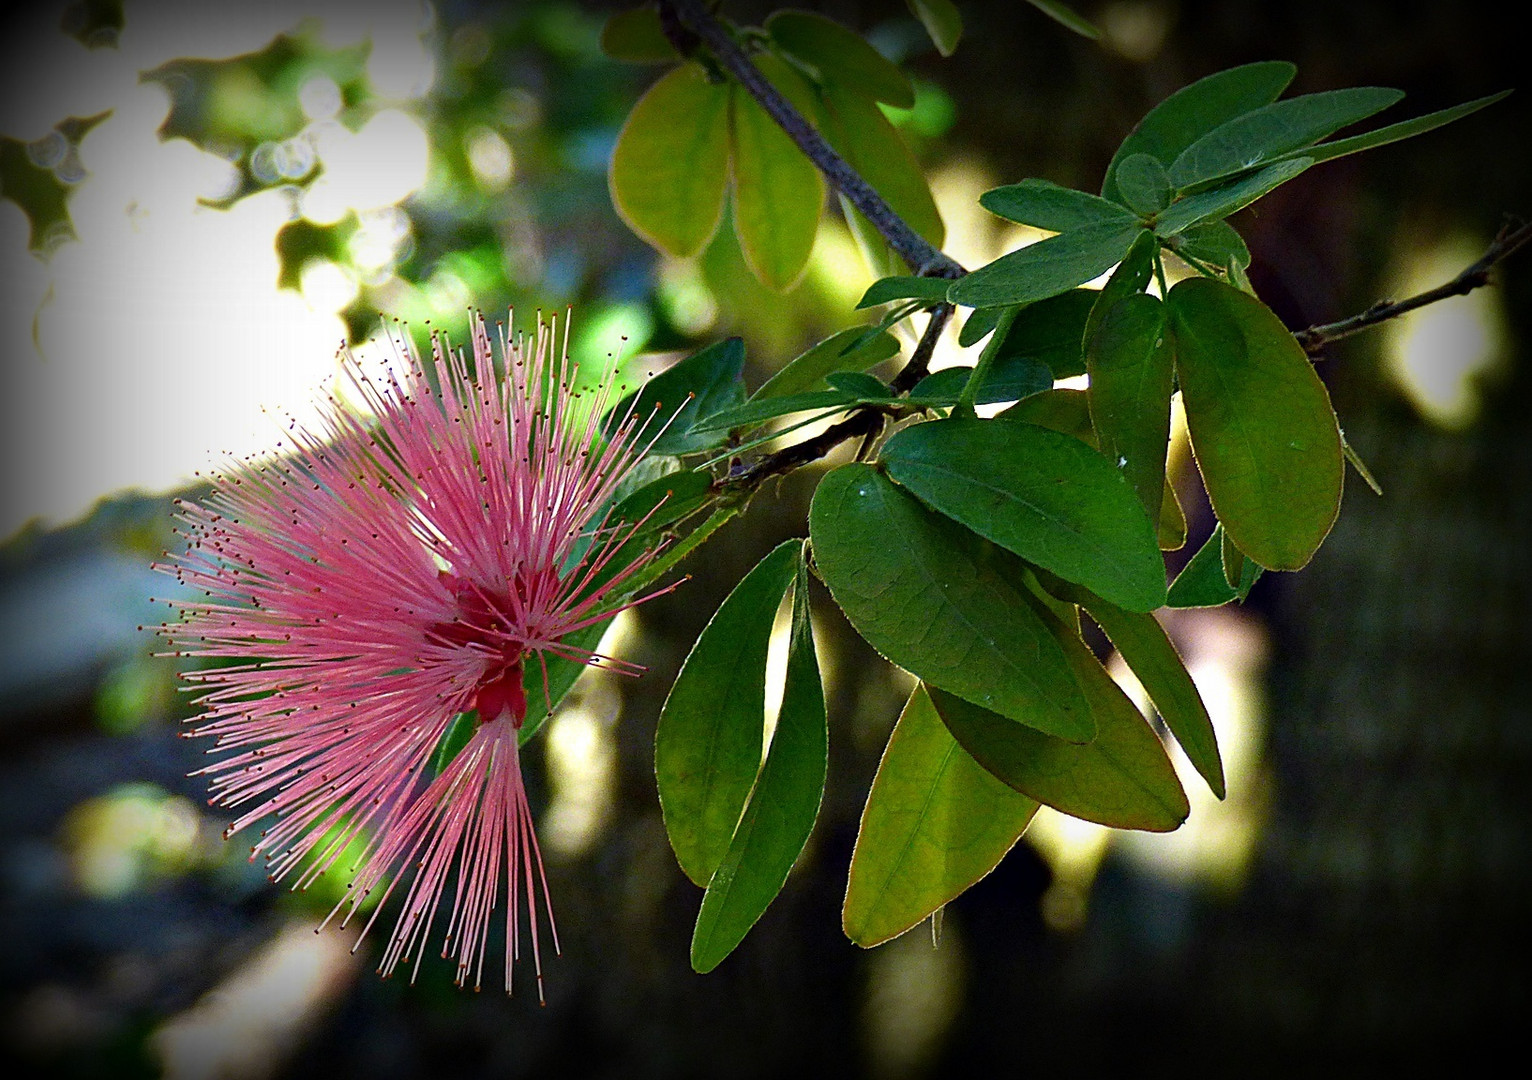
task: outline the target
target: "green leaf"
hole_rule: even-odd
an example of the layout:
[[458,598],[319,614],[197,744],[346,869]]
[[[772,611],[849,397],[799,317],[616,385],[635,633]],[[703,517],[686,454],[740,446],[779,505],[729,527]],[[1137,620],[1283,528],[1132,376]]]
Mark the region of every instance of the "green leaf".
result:
[[1139,152],[1128,156],[1118,164],[1115,175],[1122,201],[1130,209],[1140,215],[1154,214],[1168,206],[1174,195],[1174,189],[1164,165],[1151,154]]
[[[1240,598],[1239,590],[1230,586],[1225,577],[1222,555],[1223,527],[1218,525],[1211,536],[1184,567],[1169,589],[1167,606],[1177,608],[1210,607],[1220,606]],[[1261,568],[1251,562],[1241,579],[1241,586],[1247,592],[1261,574]]]
[[1091,23],[1067,5],[1057,0],[1027,0],[1037,9],[1068,29],[1090,40],[1098,40],[1101,32]]
[[1222,536],[1220,551],[1221,562],[1226,583],[1235,591],[1236,597],[1241,603],[1246,599],[1258,575],[1260,567],[1245,556],[1234,543],[1226,529]]
[[1059,595],[1083,607],[1114,645],[1147,692],[1163,722],[1185,751],[1188,758],[1218,798],[1225,798],[1226,790],[1222,764],[1211,719],[1196,687],[1162,624],[1151,614],[1128,612],[1083,589],[1060,582]]
[[[734,224],[743,257],[754,275],[769,288],[782,292],[797,283],[808,264],[824,205],[825,185],[819,172],[778,125],[749,94],[737,89],[732,96],[731,163],[734,197]],[[800,112],[813,113],[814,92],[792,68],[775,56],[761,53],[754,58],[757,67]]]
[[851,395],[860,400],[873,400],[891,397],[888,387],[874,376],[861,372],[840,372],[827,376],[826,380],[835,391]]
[[1006,309],[1002,307],[975,308],[964,323],[959,335],[959,345],[964,348],[972,346],[992,332],[995,328]]
[[692,939],[690,960],[695,971],[706,973],[714,968],[734,949],[779,892],[813,828],[823,794],[827,763],[826,708],[809,617],[807,575],[799,558],[793,604],[793,618],[782,704],[765,760],[728,849],[707,886]]
[[1238,232],[1224,220],[1202,222],[1188,227],[1168,240],[1169,248],[1178,254],[1226,270],[1233,264],[1246,269],[1251,261],[1250,252]]
[[1232,286],[1206,277],[1178,282],[1167,298],[1178,375],[1194,452],[1216,515],[1239,549],[1265,568],[1288,570],[1302,568],[1318,548],[1336,519],[1341,499],[1343,464],[1338,425],[1327,393],[1304,352],[1274,313],[1258,300]]
[[1310,158],[1316,163],[1331,160],[1419,135],[1467,116],[1508,96],[1513,91],[1507,90],[1465,103],[1344,139],[1314,145],[1295,152]]
[[806,11],[776,11],[765,20],[765,28],[781,49],[816,70],[823,81],[833,82],[898,108],[911,108],[915,102],[914,90],[904,73],[857,33],[824,16]]
[[1173,486],[1167,478],[1161,504],[1161,511],[1157,529],[1158,542],[1162,551],[1175,551],[1184,546],[1187,538],[1187,522]]
[[440,775],[463,748],[467,745],[479,724],[477,711],[470,710],[456,715],[438,741],[431,755],[429,766],[429,774],[433,777]]
[[1100,452],[1118,465],[1131,484],[1151,522],[1159,522],[1166,477],[1166,463],[1170,426],[1170,403],[1174,378],[1174,355],[1166,329],[1164,306],[1158,298],[1139,292],[1118,302],[1104,315],[1086,350],[1090,380],[1087,395]]
[[938,713],[957,742],[989,772],[1015,790],[1067,814],[1111,827],[1161,832],[1175,830],[1189,814],[1189,804],[1158,735],[1079,639],[1049,613],[1043,616],[1055,627],[1091,704],[1099,732],[1094,742],[1078,746],[1044,735],[933,687],[929,692]]
[[696,430],[703,433],[728,431],[754,426],[772,418],[804,412],[827,410],[837,411],[847,409],[864,402],[862,398],[839,390],[832,389],[821,391],[813,391],[749,402],[738,407],[717,413],[700,423]]
[[648,6],[615,12],[608,19],[601,32],[600,45],[602,52],[616,60],[637,63],[673,63],[681,58],[664,33],[657,10]]
[[879,457],[889,476],[928,505],[1003,548],[1070,581],[1077,582],[1131,610],[1149,611],[1165,603],[1165,574],[1152,525],[1126,477],[1110,461],[1076,439],[1038,426],[1007,420],[952,419],[908,426],[889,439]]
[[1102,293],[1088,289],[1073,289],[1028,305],[1016,316],[996,358],[997,363],[1016,358],[1030,358],[1049,368],[1057,380],[1086,373],[1082,344],[1090,313]]
[[1119,202],[1123,201],[1115,174],[1124,159],[1136,153],[1149,153],[1167,167],[1189,146],[1209,131],[1232,119],[1275,101],[1297,72],[1293,64],[1281,61],[1265,61],[1246,65],[1213,74],[1181,89],[1152,109],[1129,134],[1118,149],[1107,169],[1102,191],[1103,197]]
[[650,533],[682,519],[705,504],[711,490],[712,476],[704,470],[683,470],[662,476],[641,487],[617,504],[607,524],[612,527],[621,522],[644,522],[643,533]]
[[745,356],[743,340],[735,336],[707,347],[647,381],[643,387],[623,399],[608,413],[603,427],[609,437],[630,415],[638,418],[643,427],[637,445],[644,445],[664,428],[650,449],[649,453],[679,455],[698,452],[720,444],[725,438],[699,426],[698,421],[742,403],[745,397],[742,374]]
[[905,0],[909,9],[923,25],[939,53],[945,57],[953,54],[963,31],[962,16],[951,0]]
[[1095,734],[1087,705],[1056,641],[1022,597],[1009,558],[954,522],[931,511],[870,466],[854,462],[831,471],[820,483],[811,503],[810,526],[815,562],[834,598],[858,632],[886,658],[927,681],[1016,720],[1072,741],[1088,741]]
[[[995,359],[976,395],[974,403],[980,405],[1014,401],[1048,390],[1053,384],[1053,373],[1045,366],[1031,357],[1014,355]],[[956,404],[974,369],[966,366],[955,366],[938,370],[927,376],[910,391],[908,403],[940,406]]]
[[1404,96],[1402,91],[1375,87],[1358,87],[1299,96],[1266,105],[1229,120],[1204,134],[1179,154],[1168,170],[1171,183],[1179,189],[1252,169],[1287,153],[1303,149],[1338,130],[1394,105]]
[[843,913],[843,930],[856,944],[870,948],[904,933],[987,875],[1016,843],[1036,813],[1039,804],[1005,785],[976,763],[955,741],[937,714],[923,685],[916,685],[889,740],[867,798],[852,858]]
[[1055,388],[1021,400],[995,418],[1028,423],[1070,436],[1092,448],[1096,447],[1096,438],[1089,413],[1087,391],[1064,388]]
[[1056,296],[1097,277],[1120,261],[1140,230],[1137,220],[1130,217],[1119,222],[1103,222],[1060,234],[1012,252],[954,281],[947,296],[952,302],[973,307],[1026,304]]
[[898,353],[901,345],[893,335],[870,327],[860,326],[840,331],[820,342],[791,361],[764,383],[750,399],[752,403],[775,397],[824,388],[826,377],[839,371],[863,371]]
[[729,86],[711,83],[700,66],[688,62],[663,76],[638,101],[618,135],[608,176],[612,199],[621,218],[646,242],[675,257],[691,256],[701,250],[713,235],[721,218],[728,177],[729,135]]
[[774,618],[801,556],[801,541],[787,541],[778,546],[741,580],[710,620],[690,652],[662,708],[656,733],[655,770],[664,822],[680,867],[694,883],[706,887],[729,849],[762,760],[766,656]]
[[1167,241],[1188,227],[1201,222],[1217,221],[1234,213],[1306,170],[1313,162],[1311,158],[1303,157],[1276,163],[1233,182],[1181,198],[1156,218],[1154,225],[1156,234]]
[[949,279],[942,278],[903,276],[881,278],[870,285],[855,307],[861,309],[903,299],[918,299],[927,301],[933,304],[945,301],[947,291],[951,284]]
[[1068,188],[1040,179],[1027,179],[1018,183],[988,190],[980,196],[980,204],[992,213],[1011,221],[1061,233],[1065,233],[1088,226],[1110,223],[1123,224],[1135,221],[1134,215],[1115,203],[1094,195]]
[[[943,245],[946,232],[925,175],[909,147],[875,102],[867,97],[833,84],[822,88],[818,110],[819,126],[825,138],[916,232],[938,249]],[[864,217],[842,198],[846,219],[868,263],[880,277],[910,269],[888,249],[885,241]]]
[[1145,230],[1138,234],[1128,251],[1103,288],[1094,294],[1096,299],[1089,312],[1081,339],[1082,350],[1088,346],[1106,313],[1123,300],[1135,295],[1144,293],[1154,274],[1155,257],[1159,249],[1159,241],[1152,232]]

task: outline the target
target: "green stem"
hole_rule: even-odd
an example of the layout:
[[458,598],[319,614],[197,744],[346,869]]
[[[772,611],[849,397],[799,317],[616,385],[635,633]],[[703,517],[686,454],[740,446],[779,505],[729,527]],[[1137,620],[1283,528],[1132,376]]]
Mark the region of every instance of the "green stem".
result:
[[979,390],[1021,310],[1021,306],[1012,306],[1002,312],[952,413],[953,417],[972,417],[976,415],[974,405]]

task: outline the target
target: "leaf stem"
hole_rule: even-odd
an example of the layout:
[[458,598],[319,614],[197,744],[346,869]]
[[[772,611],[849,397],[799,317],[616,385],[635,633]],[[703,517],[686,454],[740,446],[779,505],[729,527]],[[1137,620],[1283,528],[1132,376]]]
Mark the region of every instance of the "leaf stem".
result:
[[1022,309],[1020,306],[1012,306],[1002,310],[995,327],[962,391],[958,403],[951,413],[955,417],[972,417],[976,415],[974,406],[978,391],[997,357],[1012,326]]

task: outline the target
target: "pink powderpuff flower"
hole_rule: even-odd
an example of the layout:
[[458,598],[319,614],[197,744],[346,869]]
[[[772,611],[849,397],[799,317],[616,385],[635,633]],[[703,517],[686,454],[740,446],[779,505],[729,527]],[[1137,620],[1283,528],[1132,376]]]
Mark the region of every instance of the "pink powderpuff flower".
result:
[[[540,321],[534,336],[498,332],[502,375],[484,321],[473,317],[471,360],[435,334],[429,369],[404,334],[394,340],[404,371],[370,379],[347,353],[344,372],[372,417],[344,407],[332,396],[317,432],[290,425],[293,448],[277,459],[229,463],[201,504],[178,502],[187,551],[165,569],[204,598],[181,604],[181,621],[160,628],[178,654],[217,661],[186,676],[204,689],[191,735],[215,738],[211,804],[241,810],[226,836],[270,818],[251,851],[266,858],[273,881],[297,872],[293,888],[309,885],[359,839],[363,850],[346,899],[343,926],[373,891],[383,889],[363,935],[401,879],[411,880],[379,970],[387,975],[414,954],[416,971],[448,879],[457,871],[442,956],[455,953],[458,985],[481,982],[490,919],[504,889],[506,908],[505,986],[519,948],[519,909],[526,906],[541,999],[542,983],[536,895],[539,884],[557,950],[547,885],[520,769],[518,738],[528,710],[523,678],[535,657],[545,684],[549,655],[637,674],[638,667],[570,646],[560,639],[668,589],[626,599],[632,580],[658,553],[652,545],[623,567],[612,559],[643,525],[593,520],[652,443],[634,415],[603,435],[610,386],[582,395],[566,347],[555,351],[555,328]],[[457,716],[473,709],[478,721],[469,742],[433,780],[421,779],[434,750]]]

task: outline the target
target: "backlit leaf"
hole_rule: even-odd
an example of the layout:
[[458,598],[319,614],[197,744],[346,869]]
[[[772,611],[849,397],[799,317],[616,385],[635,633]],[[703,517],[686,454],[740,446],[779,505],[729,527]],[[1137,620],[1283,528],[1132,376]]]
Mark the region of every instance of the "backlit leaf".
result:
[[906,0],[907,6],[926,28],[928,34],[942,56],[950,56],[955,50],[963,30],[962,18],[952,0]]
[[[1168,593],[1167,606],[1175,608],[1211,607],[1226,604],[1239,598],[1239,590],[1229,585],[1225,577],[1222,550],[1223,529],[1220,525],[1186,565],[1172,583]],[[1260,567],[1248,561],[1240,585],[1247,593],[1262,572]]]
[[785,10],[773,13],[765,22],[765,28],[781,49],[815,69],[825,81],[836,83],[898,108],[911,108],[915,100],[914,90],[905,74],[857,33],[824,16],[808,11]]
[[1090,40],[1098,40],[1101,32],[1091,23],[1075,11],[1072,7],[1057,0],[1027,0],[1036,8],[1065,27]]
[[691,962],[697,972],[709,972],[733,950],[780,891],[813,828],[823,794],[827,762],[826,708],[809,617],[806,571],[798,559],[783,699],[766,758],[729,846],[707,886],[692,939]]
[[[732,95],[730,136],[734,223],[742,254],[753,274],[766,286],[780,292],[797,283],[808,263],[823,208],[825,191],[823,177],[774,120],[746,93],[738,90]],[[756,65],[778,90],[802,112],[813,114],[813,93],[797,72],[775,56],[764,54],[754,57]]]
[[879,457],[889,476],[936,510],[1022,558],[1133,610],[1150,611],[1165,602],[1165,577],[1153,526],[1125,476],[1113,463],[1078,440],[1038,426],[1006,420],[950,419],[905,427],[888,441]]
[[1207,132],[1234,118],[1275,101],[1297,72],[1293,64],[1282,61],[1266,61],[1241,66],[1208,76],[1181,89],[1153,108],[1134,128],[1119,147],[1107,169],[1102,191],[1105,198],[1120,202],[1122,198],[1115,172],[1122,161],[1135,153],[1149,153],[1167,167],[1189,146]]
[[707,886],[728,850],[762,761],[766,657],[771,629],[779,604],[794,575],[801,550],[801,541],[787,541],[777,547],[741,580],[708,623],[689,654],[663,706],[656,733],[655,768],[663,818],[680,867],[698,885]]
[[614,205],[625,222],[647,242],[675,257],[687,257],[701,250],[714,233],[721,217],[728,177],[730,87],[710,82],[699,65],[687,62],[659,79],[638,101],[621,130],[614,149],[609,178]]
[[1240,550],[1265,568],[1291,570],[1306,564],[1327,535],[1340,509],[1343,466],[1339,431],[1327,392],[1304,352],[1274,313],[1258,300],[1232,286],[1207,278],[1186,279],[1172,288],[1167,301],[1179,380],[1194,452],[1217,517]]
[[834,598],[858,632],[886,658],[927,681],[1009,717],[1072,741],[1088,741],[1095,733],[1087,705],[1056,641],[1021,595],[1007,557],[954,522],[930,510],[870,466],[854,462],[826,474],[812,498],[810,526],[815,562]]
[[600,39],[600,47],[607,56],[623,61],[637,63],[672,63],[682,59],[664,33],[657,9],[648,7],[618,11],[612,14],[604,25]]
[[1106,313],[1086,349],[1089,374],[1088,401],[1100,451],[1126,474],[1151,522],[1158,522],[1165,485],[1166,461],[1170,427],[1170,404],[1174,375],[1174,357],[1165,326],[1164,305],[1155,297],[1140,292],[1117,303]]
[[934,709],[923,685],[917,685],[904,709],[886,747],[863,812],[851,864],[842,922],[847,937],[863,947],[871,947],[904,933],[988,874],[1016,843],[1036,813],[1039,804],[1005,785],[976,763],[954,740]]

